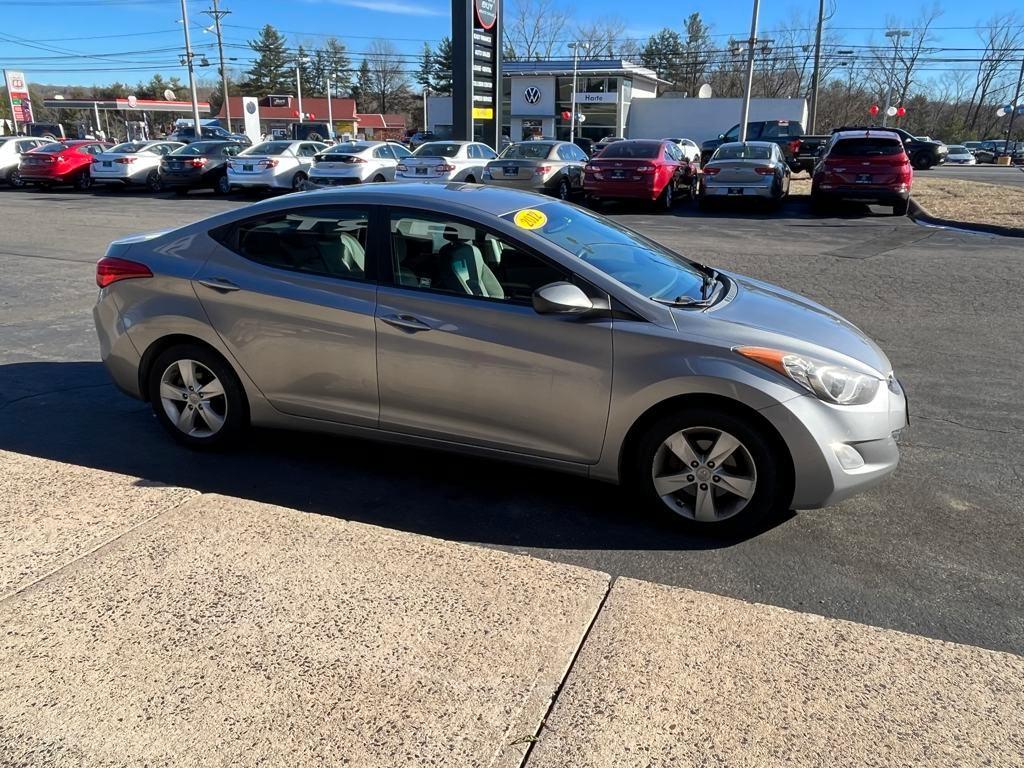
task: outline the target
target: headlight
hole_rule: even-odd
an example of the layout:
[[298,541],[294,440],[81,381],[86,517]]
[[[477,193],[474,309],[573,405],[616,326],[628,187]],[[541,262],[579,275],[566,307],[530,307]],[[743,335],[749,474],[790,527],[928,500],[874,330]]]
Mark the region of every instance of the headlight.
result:
[[881,380],[877,377],[779,350],[756,347],[739,347],[734,350],[743,356],[769,367],[799,384],[825,402],[843,405],[856,405],[870,402],[876,395]]

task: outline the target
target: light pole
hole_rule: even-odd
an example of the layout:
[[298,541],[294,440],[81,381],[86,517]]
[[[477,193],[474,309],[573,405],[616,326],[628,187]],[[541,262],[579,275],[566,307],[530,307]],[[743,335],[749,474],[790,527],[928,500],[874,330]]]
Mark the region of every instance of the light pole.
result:
[[[1012,131],[1015,117],[1018,111],[1024,107],[1021,103],[1021,97],[1022,83],[1024,83],[1024,56],[1022,56],[1020,72],[1016,86],[1015,93],[1010,114],[1009,124],[1007,130],[1007,137],[1004,146],[1004,153],[1009,153],[1009,142],[1012,136]],[[1012,155],[1011,157],[1011,165],[1012,163]]]
[[742,105],[738,138],[740,142],[745,142],[747,137],[747,124],[749,117],[750,104],[753,76],[755,46],[757,42],[756,36],[759,11],[759,0],[754,0],[753,4],[752,19],[750,37],[748,41],[748,55],[744,94]]
[[572,42],[567,45],[573,50],[573,69],[570,112],[571,116],[570,132],[569,141],[573,142],[575,138],[575,131],[577,118],[576,107],[577,82],[578,68],[578,53],[580,47],[589,50],[589,45],[581,42]]
[[185,57],[188,71],[194,121],[195,137],[197,141],[202,138],[199,113],[197,92],[193,62],[193,53],[191,49],[189,27],[189,21],[187,11],[186,0],[181,0],[182,23],[184,30],[185,52]]
[[809,120],[810,124],[809,133],[815,134],[818,108],[818,99],[820,80],[820,70],[821,42],[823,29],[825,0],[819,0],[819,10],[814,53],[814,61],[812,79],[812,93],[810,115]]
[[300,124],[304,122],[304,118],[302,102],[301,77],[301,65],[309,62],[311,60],[307,57],[296,57],[296,78],[298,109],[298,120]]
[[883,117],[882,123],[882,127],[887,126],[888,116],[888,111],[892,101],[893,89],[895,78],[895,71],[901,38],[910,36],[910,31],[901,29],[893,29],[886,31],[885,36],[893,39],[894,50],[886,96],[885,107],[882,113]]
[[228,130],[231,131],[231,119],[230,104],[228,94],[228,79],[226,70],[220,21],[222,17],[229,15],[232,11],[224,10],[220,10],[218,4],[219,0],[212,0],[212,9],[202,12],[214,19],[218,45],[220,65],[220,70],[222,82],[222,93]]

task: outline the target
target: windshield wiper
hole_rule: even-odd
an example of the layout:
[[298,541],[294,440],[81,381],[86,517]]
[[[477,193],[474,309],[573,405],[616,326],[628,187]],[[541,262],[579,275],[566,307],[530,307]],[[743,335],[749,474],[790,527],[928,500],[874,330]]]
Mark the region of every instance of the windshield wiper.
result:
[[678,307],[705,307],[711,304],[710,300],[706,299],[697,300],[687,296],[679,296],[673,299],[669,299],[655,296],[650,296],[650,300],[663,305]]
[[678,296],[673,299],[651,296],[650,300],[663,305],[679,307],[706,307],[712,305],[715,292],[715,288],[720,284],[718,272],[712,268],[702,265],[698,265],[702,271],[701,299],[697,299],[683,295]]
[[719,273],[711,267],[705,267],[705,271],[703,277],[701,291],[701,298],[706,301],[713,295],[714,289],[719,283]]

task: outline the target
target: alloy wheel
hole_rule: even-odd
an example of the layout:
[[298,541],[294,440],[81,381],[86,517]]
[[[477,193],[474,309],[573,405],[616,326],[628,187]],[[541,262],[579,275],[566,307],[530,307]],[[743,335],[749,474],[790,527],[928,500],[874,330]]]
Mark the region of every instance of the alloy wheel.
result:
[[687,519],[708,523],[721,522],[737,515],[747,506],[754,495],[757,483],[756,467],[750,452],[733,434],[711,427],[690,427],[674,433],[664,440],[655,454],[652,469],[652,477],[656,493],[670,510]]
[[226,421],[228,404],[223,384],[208,367],[195,360],[184,359],[173,362],[165,369],[160,380],[160,400],[165,413],[172,424],[185,435],[196,438],[209,438],[218,433]]
[[20,172],[18,168],[13,168],[8,174],[7,181],[10,186],[16,188],[21,188],[25,186],[25,184],[21,177]]
[[570,190],[568,181],[566,179],[562,179],[559,185],[558,192],[558,197],[563,200],[567,200],[570,195]]

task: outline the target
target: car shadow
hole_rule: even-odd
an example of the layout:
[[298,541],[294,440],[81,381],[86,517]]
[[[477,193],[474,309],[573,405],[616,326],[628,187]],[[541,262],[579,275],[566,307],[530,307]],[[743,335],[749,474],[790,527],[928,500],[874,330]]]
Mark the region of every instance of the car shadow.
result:
[[0,366],[0,449],[140,477],[147,481],[188,487],[446,539],[506,547],[563,550],[698,550],[730,547],[791,519],[792,513],[776,516],[740,537],[713,536],[689,531],[646,511],[624,491],[614,486],[552,472],[418,448],[310,433],[252,430],[243,445],[229,452],[196,452],[183,448],[165,434],[147,406],[117,391],[98,362],[27,362]]

